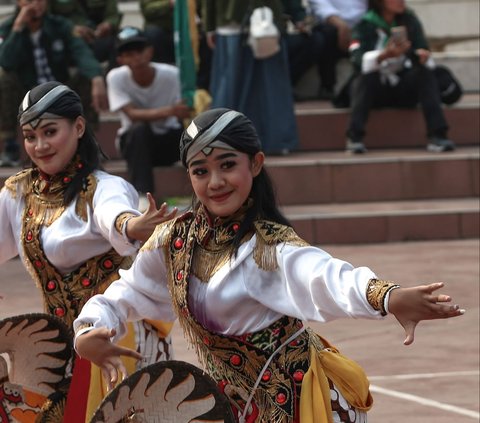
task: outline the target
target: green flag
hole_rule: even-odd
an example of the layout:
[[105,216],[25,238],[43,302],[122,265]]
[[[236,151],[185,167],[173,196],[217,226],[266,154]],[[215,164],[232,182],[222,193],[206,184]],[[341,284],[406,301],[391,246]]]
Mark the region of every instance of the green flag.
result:
[[194,97],[196,86],[196,69],[192,44],[190,30],[189,9],[188,0],[176,0],[174,8],[174,37],[176,64],[180,71],[181,91],[182,98],[189,107],[193,107],[194,101]]

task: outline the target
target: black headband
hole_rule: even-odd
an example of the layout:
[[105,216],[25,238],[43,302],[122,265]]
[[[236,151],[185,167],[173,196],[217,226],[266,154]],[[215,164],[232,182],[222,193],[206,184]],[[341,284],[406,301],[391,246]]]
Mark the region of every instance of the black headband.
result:
[[201,151],[208,155],[214,147],[228,149],[232,149],[249,154],[254,154],[261,150],[260,142],[256,131],[252,123],[246,116],[239,112],[224,108],[219,108],[206,111],[196,117],[189,126],[183,133],[180,142],[180,157],[184,166],[187,166],[191,158]]
[[27,92],[19,108],[19,112],[18,119],[21,126],[29,123],[35,128],[38,124],[41,118],[73,118],[83,114],[83,110],[80,98],[73,90],[66,86],[58,83],[44,83]]

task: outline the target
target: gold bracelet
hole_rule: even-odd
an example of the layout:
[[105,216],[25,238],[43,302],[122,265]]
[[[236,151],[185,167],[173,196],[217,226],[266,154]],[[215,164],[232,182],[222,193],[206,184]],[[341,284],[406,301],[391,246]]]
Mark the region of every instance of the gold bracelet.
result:
[[130,212],[124,212],[117,216],[116,220],[115,221],[115,227],[118,233],[122,234],[123,236],[124,232],[124,225],[126,225],[126,222],[133,217],[136,217],[136,215]]
[[383,316],[387,315],[385,303],[385,299],[387,295],[392,289],[400,287],[400,285],[393,283],[395,282],[381,280],[373,278],[369,280],[366,291],[367,300],[372,307],[376,310],[381,312],[381,315]]

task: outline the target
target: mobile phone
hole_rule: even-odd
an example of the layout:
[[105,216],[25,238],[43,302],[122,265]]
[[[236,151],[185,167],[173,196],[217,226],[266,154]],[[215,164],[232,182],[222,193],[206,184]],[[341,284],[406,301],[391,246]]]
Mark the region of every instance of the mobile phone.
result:
[[391,36],[392,40],[396,43],[401,43],[407,40],[407,31],[405,26],[397,26],[391,28]]

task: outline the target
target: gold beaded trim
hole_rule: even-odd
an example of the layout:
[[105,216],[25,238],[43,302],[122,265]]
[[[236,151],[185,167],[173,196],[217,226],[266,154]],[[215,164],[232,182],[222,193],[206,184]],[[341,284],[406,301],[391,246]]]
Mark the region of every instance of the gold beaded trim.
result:
[[115,227],[118,233],[122,234],[123,236],[124,232],[124,227],[126,223],[130,218],[135,217],[136,217],[136,215],[130,212],[126,212],[122,213],[116,218],[115,223]]
[[76,328],[75,333],[75,334],[79,333],[82,329],[89,328],[93,328],[94,326],[94,324],[92,323],[83,323]]
[[367,299],[369,303],[375,310],[380,311],[382,316],[384,316],[387,314],[385,305],[384,301],[386,296],[388,292],[395,288],[401,287],[393,282],[381,280],[373,278],[369,280],[366,291]]

